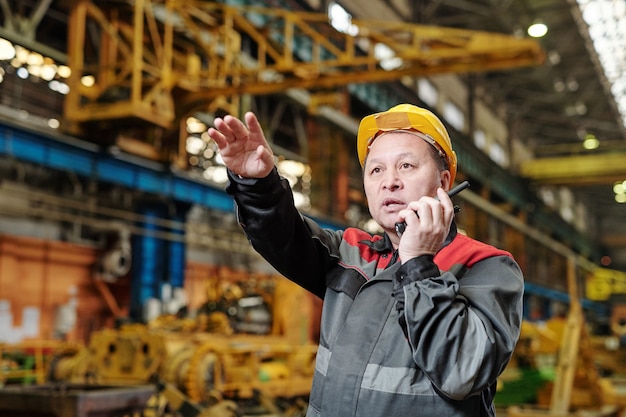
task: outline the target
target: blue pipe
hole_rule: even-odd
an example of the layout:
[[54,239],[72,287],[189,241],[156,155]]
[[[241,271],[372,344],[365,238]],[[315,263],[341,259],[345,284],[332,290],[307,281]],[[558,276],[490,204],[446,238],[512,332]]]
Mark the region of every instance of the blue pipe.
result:
[[[567,293],[544,287],[534,283],[526,282],[525,285],[525,295],[533,294],[543,298],[562,302],[566,304],[570,304],[570,297]],[[581,299],[581,304],[583,309],[594,312],[600,316],[607,317],[610,313],[610,309],[608,305],[603,303],[597,302],[587,299]]]
[[208,183],[193,179],[185,172],[175,173],[168,169],[165,165],[123,153],[114,155],[103,151],[99,146],[73,138],[55,136],[53,132],[44,135],[40,133],[0,121],[0,154],[48,168],[64,171],[70,171],[93,180],[116,184],[153,194],[169,197],[177,201],[196,204],[221,211],[234,212],[233,199],[222,190]]
[[167,212],[163,205],[156,202],[141,205],[138,212],[146,219],[137,226],[144,231],[141,235],[134,235],[132,241],[132,251],[133,255],[132,268],[130,314],[130,318],[136,321],[143,321],[146,302],[152,298],[161,300],[161,288],[164,281],[166,269],[165,265],[166,241],[153,234],[162,230],[157,224],[158,219],[163,219]]
[[[184,288],[184,276],[186,261],[186,247],[184,239],[184,226],[176,229],[171,229],[170,232],[175,235],[180,236],[180,240],[170,240],[168,244],[167,265],[167,278],[172,288]],[[181,204],[178,204],[176,212],[172,215],[171,220],[184,225],[186,221],[187,207],[183,208]]]

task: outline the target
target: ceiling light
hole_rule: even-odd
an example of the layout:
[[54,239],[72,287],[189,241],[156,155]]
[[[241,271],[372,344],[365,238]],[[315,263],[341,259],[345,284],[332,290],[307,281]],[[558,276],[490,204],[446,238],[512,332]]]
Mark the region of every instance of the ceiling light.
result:
[[69,77],[71,74],[71,70],[68,66],[64,65],[60,65],[57,70],[59,76],[63,78],[69,78]]
[[12,43],[7,40],[0,38],[0,60],[10,60],[14,58],[16,53],[15,47],[14,47]]
[[207,130],[207,127],[203,122],[198,119],[194,117],[188,117],[186,121],[186,128],[188,133],[201,133]]
[[41,78],[42,67],[38,65],[30,65],[27,67],[27,71],[32,75]]
[[26,79],[28,78],[29,74],[27,69],[23,67],[21,67],[17,69],[16,73],[19,78]]
[[50,128],[57,129],[60,127],[60,123],[58,119],[52,118],[50,119],[48,119],[47,123]]
[[215,151],[213,148],[209,147],[206,147],[203,153],[203,157],[207,160],[211,160],[215,155]]
[[43,55],[40,54],[35,52],[31,52],[26,59],[26,63],[30,66],[39,66],[43,65],[45,60],[44,59]]
[[81,78],[81,84],[86,87],[93,87],[95,84],[95,77],[91,75],[86,75],[82,77]]
[[553,85],[556,92],[563,92],[565,89],[565,84],[562,80],[558,79],[556,79]]
[[615,201],[619,203],[626,203],[626,180],[622,182],[618,182],[614,183],[613,192],[614,190],[615,196]]
[[335,2],[331,2],[328,7],[328,17],[332,26],[338,31],[344,33],[354,36],[358,35],[359,29],[356,25],[352,24],[352,15],[347,12],[342,6]]
[[548,31],[548,27],[542,22],[537,22],[529,26],[527,30],[528,35],[535,38],[539,38],[545,36]]
[[186,142],[186,150],[189,154],[196,155],[200,154],[203,150],[205,148],[205,144],[203,140],[201,138],[192,135],[192,136],[187,137]]
[[577,115],[583,115],[587,113],[587,107],[585,103],[581,101],[577,101],[574,107]]
[[403,63],[402,59],[396,56],[394,51],[390,47],[385,44],[381,43],[377,43],[374,48],[374,53],[375,57],[380,63],[381,67],[385,70],[389,71],[400,68]]
[[57,70],[55,65],[43,65],[40,72],[40,77],[46,81],[50,81],[55,78],[56,72]]
[[30,56],[30,52],[26,49],[22,47],[18,46],[16,46],[16,52],[15,57],[21,64],[25,64]]
[[52,80],[48,85],[51,90],[59,93],[64,95],[68,94],[70,90],[68,85],[63,82],[58,81],[56,80]]
[[282,160],[278,162],[278,169],[289,175],[292,175],[297,177],[301,177],[305,172],[307,168],[306,165],[301,162],[293,160]]
[[588,150],[598,149],[600,143],[598,139],[592,134],[588,134],[585,138],[585,139],[583,143],[583,147]]
[[547,54],[547,59],[550,64],[554,66],[559,64],[561,62],[561,58],[559,53],[558,52],[553,50],[554,51],[549,51]]
[[579,86],[579,84],[576,79],[572,78],[569,78],[567,81],[567,87],[569,91],[573,92],[578,90]]

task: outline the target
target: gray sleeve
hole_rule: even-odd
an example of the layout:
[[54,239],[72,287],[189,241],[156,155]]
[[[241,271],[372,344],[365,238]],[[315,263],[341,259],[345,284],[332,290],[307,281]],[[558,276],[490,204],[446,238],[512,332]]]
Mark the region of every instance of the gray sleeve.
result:
[[229,172],[229,184],[226,191],[235,199],[238,221],[251,244],[258,253],[283,275],[320,297],[324,296],[326,285],[325,279],[326,273],[337,260],[339,247],[342,235],[340,231],[333,231],[322,228],[314,221],[301,215],[294,205],[292,193],[287,181],[279,176],[275,169],[266,178],[258,179],[238,178]]
[[424,268],[412,269],[409,261],[398,271],[397,278],[404,283],[396,289],[404,302],[400,322],[405,321],[405,332],[413,353],[414,360],[440,392],[452,399],[462,399],[482,391],[494,383],[507,364],[518,340],[522,318],[523,277],[518,264],[508,256],[495,256],[476,263],[459,279],[451,272],[438,273],[424,276]]

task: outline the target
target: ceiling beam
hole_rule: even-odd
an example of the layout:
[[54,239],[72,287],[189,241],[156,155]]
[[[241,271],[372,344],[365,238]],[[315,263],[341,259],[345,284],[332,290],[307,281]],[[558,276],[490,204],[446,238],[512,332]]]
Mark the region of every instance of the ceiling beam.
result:
[[566,185],[570,186],[598,184],[607,184],[626,180],[626,152],[611,153],[544,158],[522,162],[519,167],[520,175],[540,183]]

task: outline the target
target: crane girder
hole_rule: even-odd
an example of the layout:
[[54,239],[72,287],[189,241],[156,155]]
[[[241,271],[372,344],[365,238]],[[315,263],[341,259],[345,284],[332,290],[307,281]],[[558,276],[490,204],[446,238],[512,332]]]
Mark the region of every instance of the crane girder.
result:
[[[75,123],[120,119],[140,119],[158,126],[173,128],[181,116],[197,109],[208,109],[212,103],[226,103],[241,94],[266,94],[279,92],[291,87],[308,89],[331,88],[348,84],[396,80],[404,76],[423,76],[436,74],[501,70],[542,64],[545,54],[536,41],[500,34],[396,22],[353,20],[350,34],[335,30],[325,14],[249,6],[229,6],[221,3],[193,0],[146,0],[98,2],[94,0],[76,0],[71,12],[68,60],[73,72],[69,81],[71,90],[66,99],[65,118]],[[376,52],[382,46],[387,52],[387,58],[380,58]],[[84,84],[85,76],[93,82]]]
[[622,152],[611,152],[607,153],[582,155],[571,155],[560,157],[552,157],[529,160],[520,164],[519,171],[521,175],[541,184],[554,184],[570,186],[605,184],[620,181],[626,176],[626,154]]

